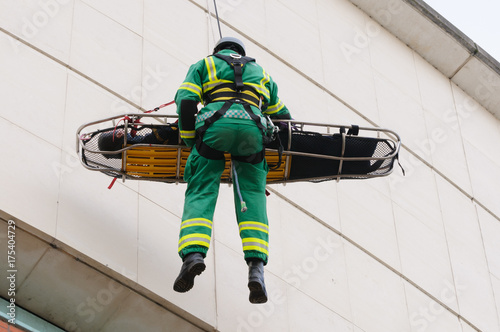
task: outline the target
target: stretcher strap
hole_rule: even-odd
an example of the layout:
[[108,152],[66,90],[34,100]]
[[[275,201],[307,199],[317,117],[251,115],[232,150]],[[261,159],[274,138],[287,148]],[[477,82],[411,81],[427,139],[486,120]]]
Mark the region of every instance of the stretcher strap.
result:
[[151,113],[159,110],[160,109],[170,105],[174,103],[176,101],[173,101],[166,103],[154,108],[155,109],[149,110],[143,113]]

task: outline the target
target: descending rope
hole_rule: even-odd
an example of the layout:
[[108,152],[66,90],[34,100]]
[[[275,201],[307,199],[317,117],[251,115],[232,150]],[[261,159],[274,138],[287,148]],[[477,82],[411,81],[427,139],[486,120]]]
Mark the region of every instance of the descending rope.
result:
[[215,42],[216,38],[213,25],[212,24],[212,14],[210,9],[209,0],[206,0],[206,5],[208,13],[208,18],[209,30],[208,34],[209,36],[211,31],[212,38]]
[[220,25],[220,21],[219,19],[217,7],[216,0],[213,0],[215,9],[216,16],[219,32],[220,38],[222,38],[221,28]]

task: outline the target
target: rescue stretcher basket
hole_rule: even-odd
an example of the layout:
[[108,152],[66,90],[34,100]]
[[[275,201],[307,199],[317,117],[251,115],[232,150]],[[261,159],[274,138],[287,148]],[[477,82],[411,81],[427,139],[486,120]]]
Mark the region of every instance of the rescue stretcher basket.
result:
[[[386,176],[392,173],[394,164],[397,160],[401,142],[397,133],[387,129],[314,123],[291,120],[281,120],[276,124],[279,129],[273,142],[267,146],[265,156],[270,169],[267,178],[267,184],[305,181],[316,182],[345,179],[365,179]],[[177,123],[178,115],[140,114],[124,114],[81,125],[77,131],[77,152],[82,165],[89,170],[101,172],[114,178],[155,181],[171,183],[183,183],[184,170],[190,150],[180,139]],[[226,166],[221,178],[222,183],[232,183],[231,160],[230,155],[226,153]],[[281,145],[282,149],[281,157],[279,151]]]

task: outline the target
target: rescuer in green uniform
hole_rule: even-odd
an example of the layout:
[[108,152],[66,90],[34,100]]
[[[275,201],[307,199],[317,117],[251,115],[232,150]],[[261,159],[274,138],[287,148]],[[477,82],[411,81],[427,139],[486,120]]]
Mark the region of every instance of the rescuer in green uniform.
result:
[[[180,273],[174,284],[174,290],[178,292],[187,292],[194,286],[194,278],[205,270],[204,260],[210,244],[213,217],[221,178],[225,165],[224,152],[231,153],[236,215],[245,259],[249,267],[249,300],[253,303],[265,303],[267,299],[263,273],[268,260],[268,226],[265,189],[268,168],[264,155],[264,144],[273,128],[272,124],[265,115],[275,119],[290,119],[290,113],[278,97],[278,87],[266,71],[251,58],[246,57],[244,44],[236,38],[224,37],[216,44],[213,54],[191,66],[183,83],[178,90],[175,99],[179,116],[179,126],[181,137],[192,150],[188,159],[184,174],[184,178],[187,184],[179,241],[178,251],[183,263]],[[204,105],[199,111],[197,106],[200,102]]]

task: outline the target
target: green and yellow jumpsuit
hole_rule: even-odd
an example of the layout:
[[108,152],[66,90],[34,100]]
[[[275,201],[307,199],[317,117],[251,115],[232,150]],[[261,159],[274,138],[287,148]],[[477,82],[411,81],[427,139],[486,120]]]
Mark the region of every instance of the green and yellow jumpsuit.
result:
[[[265,127],[266,122],[262,112],[273,118],[290,119],[290,113],[278,97],[278,88],[276,84],[264,69],[253,60],[243,65],[241,77],[244,85],[251,88],[243,91],[240,95],[241,99],[231,103],[225,114],[206,128],[205,121],[226,105],[228,99],[235,100],[221,92],[233,91],[227,84],[235,82],[235,73],[232,66],[224,60],[212,55],[191,66],[184,81],[176,93],[177,112],[180,116],[179,122],[181,137],[192,150],[188,159],[183,178],[187,183],[178,248],[181,259],[191,252],[199,252],[205,257],[210,245],[214,212],[220,184],[220,179],[225,167],[225,159],[212,159],[201,153],[200,140],[210,149],[231,153],[238,184],[234,186],[235,208],[245,260],[259,258],[266,264],[268,260],[269,240],[269,232],[266,208],[265,186],[268,169],[265,159],[255,162],[247,160],[243,157],[256,155],[263,151],[263,132],[242,104],[246,103]],[[197,114],[194,126],[183,124],[182,111],[183,105],[198,103],[204,104]],[[229,50],[220,50],[219,54],[227,56],[236,52]],[[248,209],[242,213],[240,194]],[[202,126],[205,131],[200,135]]]

